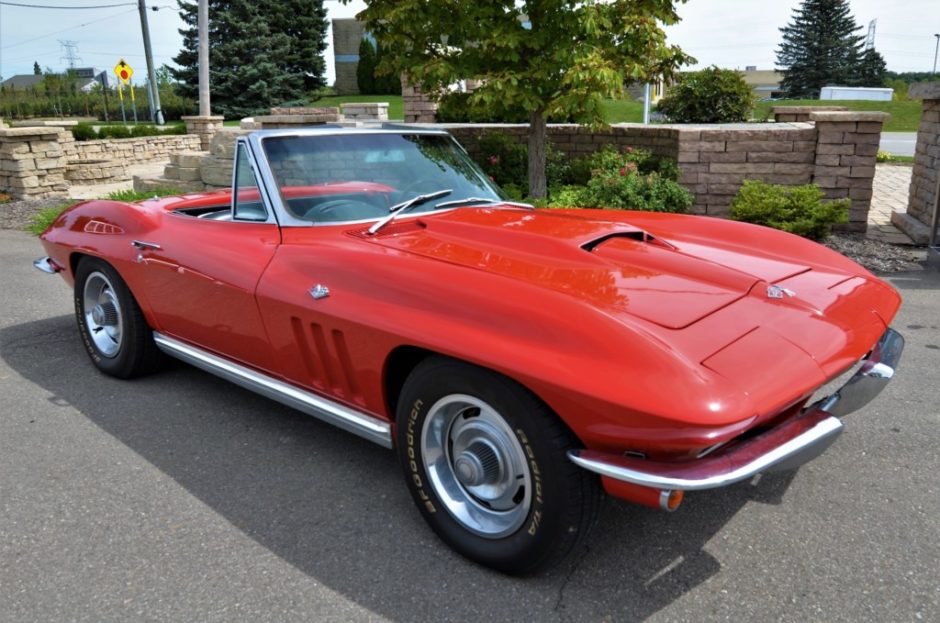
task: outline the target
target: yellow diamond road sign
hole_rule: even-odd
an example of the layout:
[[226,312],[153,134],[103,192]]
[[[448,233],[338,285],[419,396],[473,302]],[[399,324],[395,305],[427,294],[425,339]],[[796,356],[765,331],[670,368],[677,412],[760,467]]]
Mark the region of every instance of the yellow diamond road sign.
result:
[[114,72],[121,82],[128,85],[134,72],[131,66],[127,64],[124,59],[120,59],[116,66],[114,68]]

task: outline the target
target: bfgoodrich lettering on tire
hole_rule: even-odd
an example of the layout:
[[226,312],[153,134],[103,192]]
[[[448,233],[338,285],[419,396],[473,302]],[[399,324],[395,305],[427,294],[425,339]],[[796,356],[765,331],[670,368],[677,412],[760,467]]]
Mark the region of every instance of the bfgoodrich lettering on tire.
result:
[[515,574],[529,573],[560,560],[586,535],[595,519],[601,496],[596,477],[573,465],[566,457],[567,450],[578,445],[576,439],[551,410],[526,389],[500,374],[448,358],[432,357],[420,364],[407,379],[398,403],[397,424],[397,445],[407,484],[425,520],[444,542],[466,557],[497,570]]

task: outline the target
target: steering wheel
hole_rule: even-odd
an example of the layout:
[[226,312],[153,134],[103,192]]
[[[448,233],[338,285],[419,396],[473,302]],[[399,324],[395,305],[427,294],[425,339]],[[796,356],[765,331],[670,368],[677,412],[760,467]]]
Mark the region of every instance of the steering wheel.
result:
[[312,207],[303,214],[303,219],[318,222],[330,222],[353,221],[374,218],[379,218],[387,214],[387,210],[383,208],[367,202],[353,199],[336,199],[323,202]]
[[398,201],[409,199],[418,194],[440,190],[444,187],[441,181],[429,178],[419,178],[398,191]]

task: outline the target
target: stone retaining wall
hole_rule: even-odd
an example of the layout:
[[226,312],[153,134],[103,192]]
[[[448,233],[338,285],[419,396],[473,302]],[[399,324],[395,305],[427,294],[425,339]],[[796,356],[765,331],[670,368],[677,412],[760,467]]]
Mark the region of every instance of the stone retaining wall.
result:
[[915,149],[914,164],[906,214],[895,212],[892,216],[892,223],[901,229],[919,244],[928,244],[934,211],[940,189],[940,82],[911,84],[910,98],[923,98],[923,110]]
[[122,139],[107,139],[84,141],[75,141],[70,132],[62,138],[62,148],[69,160],[90,160],[109,159],[124,165],[144,164],[154,162],[166,161],[172,153],[185,150],[199,150],[201,142],[199,135],[174,135],[141,137]]
[[[554,147],[569,157],[585,156],[610,144],[620,149],[629,146],[647,149],[656,154],[677,159],[681,173],[680,182],[695,195],[694,213],[727,217],[732,200],[745,179],[788,185],[818,183],[828,198],[851,198],[850,221],[844,228],[853,231],[866,231],[877,146],[885,113],[813,112],[813,122],[801,123],[688,125],[662,125],[618,124],[597,132],[575,125],[560,124],[548,126],[548,138]],[[487,132],[501,132],[524,144],[528,129],[527,125],[481,124],[438,124],[450,132],[474,155],[479,156],[479,140]]]

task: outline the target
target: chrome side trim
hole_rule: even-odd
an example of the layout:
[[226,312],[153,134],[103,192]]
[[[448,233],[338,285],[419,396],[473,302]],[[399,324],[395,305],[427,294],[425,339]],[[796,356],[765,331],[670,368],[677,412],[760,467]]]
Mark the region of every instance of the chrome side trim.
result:
[[714,470],[706,469],[697,461],[685,465],[668,465],[673,473],[667,473],[666,469],[653,471],[666,466],[662,464],[650,464],[648,472],[639,467],[644,463],[638,460],[630,460],[630,466],[624,465],[628,460],[623,458],[620,465],[613,462],[620,457],[581,450],[568,451],[568,458],[584,469],[618,480],[659,489],[672,489],[689,491],[716,488],[747,480],[755,475],[785,463],[789,466],[802,463],[816,456],[833,442],[842,431],[843,425],[839,419],[830,416],[822,419],[811,428],[780,445],[734,469],[728,469],[728,463],[721,461],[713,464]]
[[387,448],[393,448],[390,423],[355,410],[213,354],[154,331],[154,339],[158,348],[167,354],[266,397],[315,417]]
[[53,264],[48,256],[45,256],[34,261],[33,264],[34,267],[43,272],[49,274],[56,274],[60,270],[57,266]]

